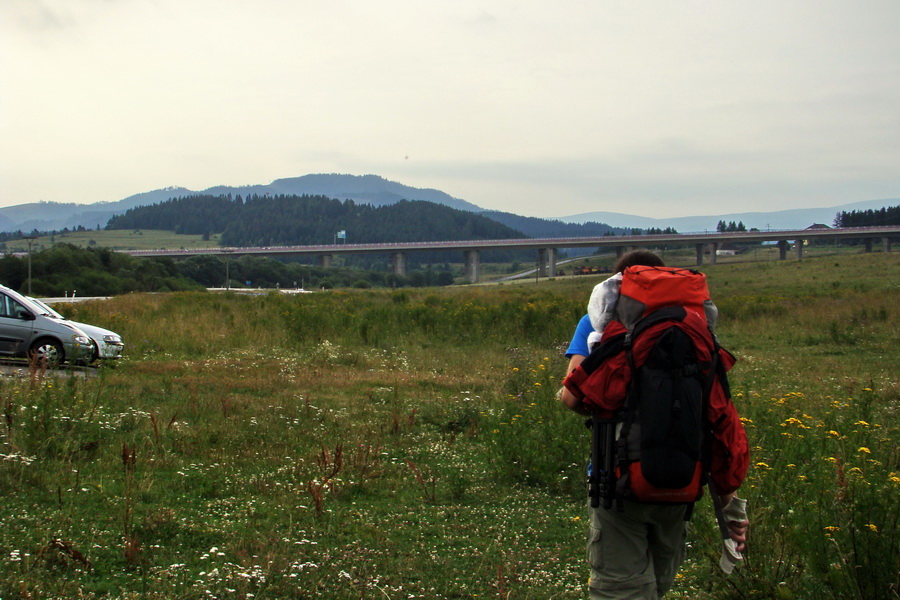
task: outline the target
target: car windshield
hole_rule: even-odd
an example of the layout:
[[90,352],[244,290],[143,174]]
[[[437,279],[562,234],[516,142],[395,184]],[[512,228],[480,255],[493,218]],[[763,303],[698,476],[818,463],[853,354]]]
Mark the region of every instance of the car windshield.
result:
[[34,306],[43,314],[51,317],[57,319],[65,319],[65,317],[48,306],[41,301],[35,298],[31,297],[27,297],[27,300]]

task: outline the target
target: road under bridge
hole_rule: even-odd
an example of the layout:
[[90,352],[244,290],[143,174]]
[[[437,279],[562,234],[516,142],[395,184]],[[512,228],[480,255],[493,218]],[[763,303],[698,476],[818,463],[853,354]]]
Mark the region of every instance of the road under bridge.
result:
[[407,255],[412,252],[447,250],[457,250],[463,253],[466,280],[474,283],[480,280],[481,252],[493,249],[533,249],[537,251],[539,276],[557,276],[557,255],[561,249],[593,247],[614,249],[618,256],[633,248],[667,245],[687,247],[694,246],[696,253],[696,265],[701,266],[708,252],[710,263],[715,263],[718,251],[725,245],[753,242],[776,243],[782,260],[787,259],[792,242],[797,260],[802,259],[804,244],[809,241],[853,239],[862,241],[867,252],[871,252],[875,241],[881,239],[883,251],[891,251],[892,238],[900,236],[900,226],[881,227],[835,228],[712,233],[666,234],[561,238],[541,238],[361,244],[334,244],[297,246],[235,247],[165,250],[132,250],[124,252],[133,256],[156,256],[185,257],[201,255],[237,256],[250,255],[277,256],[316,256],[321,267],[331,266],[335,256],[345,254],[388,254],[393,275],[405,276]]

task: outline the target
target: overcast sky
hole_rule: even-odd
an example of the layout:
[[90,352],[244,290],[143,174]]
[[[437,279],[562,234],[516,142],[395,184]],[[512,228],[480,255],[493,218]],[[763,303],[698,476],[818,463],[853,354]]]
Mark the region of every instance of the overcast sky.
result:
[[438,189],[486,208],[545,218],[604,210],[657,217],[830,206],[900,195],[900,3],[896,0],[719,1],[661,0],[379,0],[0,0],[0,207],[39,201],[94,203],[170,186],[200,190],[217,185],[250,185],[313,173],[375,174],[411,186]]

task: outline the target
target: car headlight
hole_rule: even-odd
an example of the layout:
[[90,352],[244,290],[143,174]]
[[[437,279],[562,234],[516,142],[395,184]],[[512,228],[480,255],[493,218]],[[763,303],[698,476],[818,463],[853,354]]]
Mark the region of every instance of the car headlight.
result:
[[121,343],[121,339],[120,336],[116,335],[109,335],[109,334],[103,336],[103,340],[104,342],[117,344]]
[[73,335],[73,341],[78,344],[85,345],[90,345],[91,343],[90,339],[86,336],[78,335]]

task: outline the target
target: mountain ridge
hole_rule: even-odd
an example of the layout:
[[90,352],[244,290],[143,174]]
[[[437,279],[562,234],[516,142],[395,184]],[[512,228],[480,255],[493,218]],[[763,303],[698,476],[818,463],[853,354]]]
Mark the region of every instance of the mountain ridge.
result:
[[242,186],[230,186],[220,185],[197,191],[178,186],[172,186],[132,195],[118,201],[89,204],[75,204],[44,202],[17,205],[0,208],[0,231],[49,231],[83,227],[91,229],[105,226],[109,219],[139,206],[149,206],[175,198],[202,195],[322,195],[341,200],[347,200],[379,206],[396,203],[402,200],[423,200],[473,212],[481,212],[482,208],[438,190],[417,188],[388,180],[377,175],[311,174],[297,177],[277,179],[270,183]]
[[[337,199],[382,206],[405,200],[423,200],[469,211],[483,213],[496,219],[498,215],[507,215],[499,220],[508,222],[514,215],[484,208],[436,189],[412,187],[373,175],[311,174],[274,180],[268,184],[237,186],[218,185],[197,192],[177,185],[132,195],[118,201],[89,204],[42,202],[0,207],[0,231],[48,231],[80,228],[94,229],[104,227],[111,218],[133,208],[153,205],[170,199],[200,195],[321,195]],[[749,212],[699,216],[656,218],[614,212],[598,211],[545,219],[562,223],[583,225],[595,223],[615,228],[674,228],[680,232],[714,230],[719,220],[741,222],[748,228],[802,229],[816,223],[831,225],[837,212],[872,209],[900,204],[900,199],[889,198],[865,201],[823,208],[797,209],[767,212]],[[517,215],[520,221],[537,218]]]
[[728,213],[715,215],[657,218],[646,217],[614,212],[598,211],[560,217],[560,221],[571,223],[601,222],[613,227],[663,228],[672,226],[681,233],[691,233],[707,231],[715,231],[719,220],[741,222],[748,228],[765,229],[803,229],[814,224],[823,224],[831,226],[837,213],[881,208],[900,204],[900,198],[888,198],[864,201],[829,207],[779,210],[781,211]]

